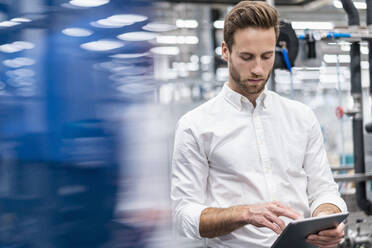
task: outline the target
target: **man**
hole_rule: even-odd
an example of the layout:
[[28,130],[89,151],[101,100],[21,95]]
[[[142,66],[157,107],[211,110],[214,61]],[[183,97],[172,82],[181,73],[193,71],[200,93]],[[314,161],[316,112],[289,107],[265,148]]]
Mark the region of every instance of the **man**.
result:
[[[311,109],[301,103],[284,98],[273,92],[266,90],[265,86],[273,67],[276,41],[278,36],[278,18],[276,9],[263,2],[242,1],[229,12],[225,19],[222,49],[223,58],[228,62],[229,75],[228,80],[219,95],[186,114],[179,120],[176,133],[171,179],[171,195],[173,214],[177,230],[186,237],[197,239],[208,238],[209,247],[270,247],[290,219],[330,214],[346,211],[346,204],[339,196],[337,185],[334,181],[328,164],[319,123]],[[309,235],[307,241],[319,247],[336,247],[344,235],[344,223],[335,228],[323,231],[315,235]]]

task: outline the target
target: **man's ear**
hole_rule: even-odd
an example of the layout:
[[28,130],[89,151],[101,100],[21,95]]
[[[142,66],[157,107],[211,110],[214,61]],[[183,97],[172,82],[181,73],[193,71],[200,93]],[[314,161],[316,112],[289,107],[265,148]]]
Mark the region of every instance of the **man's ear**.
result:
[[222,58],[227,62],[229,58],[230,54],[229,50],[225,41],[223,41],[222,44]]

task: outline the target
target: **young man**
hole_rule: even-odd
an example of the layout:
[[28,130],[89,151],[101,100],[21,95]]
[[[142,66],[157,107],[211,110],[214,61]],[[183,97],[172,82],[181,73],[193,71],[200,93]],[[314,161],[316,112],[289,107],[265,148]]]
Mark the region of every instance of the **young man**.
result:
[[[242,1],[231,10],[225,18],[224,31],[224,41],[222,45],[223,58],[228,62],[229,75],[228,80],[219,95],[186,114],[179,120],[176,133],[171,179],[171,195],[173,214],[177,230],[187,237],[198,239],[203,237],[210,238],[208,244],[212,247],[270,247],[290,219],[330,214],[346,211],[345,202],[340,198],[337,185],[334,181],[328,164],[319,123],[311,109],[301,103],[284,98],[273,92],[266,90],[265,86],[273,67],[276,41],[278,36],[278,18],[276,9],[263,2]],[[344,223],[337,227],[308,237],[307,241],[319,247],[336,247],[344,235]]]

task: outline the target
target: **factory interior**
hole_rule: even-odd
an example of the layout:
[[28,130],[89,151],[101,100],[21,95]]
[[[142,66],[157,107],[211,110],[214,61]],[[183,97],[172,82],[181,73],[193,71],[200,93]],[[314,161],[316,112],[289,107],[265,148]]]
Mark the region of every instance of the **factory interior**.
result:
[[[227,63],[221,58],[222,50],[224,16],[239,0],[0,0],[0,244],[0,248],[85,248],[163,248],[168,247],[187,248],[204,247],[203,241],[180,237],[173,231],[170,197],[170,178],[175,127],[179,118],[192,109],[217,95],[228,78]],[[329,165],[350,214],[346,223],[345,236],[338,247],[372,248],[372,89],[371,79],[372,45],[372,0],[267,0],[278,10],[281,23],[274,68],[266,87],[282,96],[307,104],[314,111],[320,123]]]

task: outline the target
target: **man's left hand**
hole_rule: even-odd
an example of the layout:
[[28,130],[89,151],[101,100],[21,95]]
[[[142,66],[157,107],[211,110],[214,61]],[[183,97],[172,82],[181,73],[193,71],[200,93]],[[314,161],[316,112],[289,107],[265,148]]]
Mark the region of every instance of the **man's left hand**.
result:
[[[344,236],[345,223],[340,223],[338,226],[332,229],[323,230],[316,234],[312,234],[307,237],[306,241],[312,244],[321,248],[336,248],[337,246],[341,241]],[[341,212],[339,208],[332,204],[322,204],[316,209],[315,210],[313,214],[313,217],[318,216],[322,216],[330,214],[333,214]]]
[[345,226],[343,222],[336,227],[336,228],[325,230],[322,231],[317,234],[312,234],[307,237],[306,241],[312,244],[321,248],[335,248],[341,241],[344,236],[344,230]]

